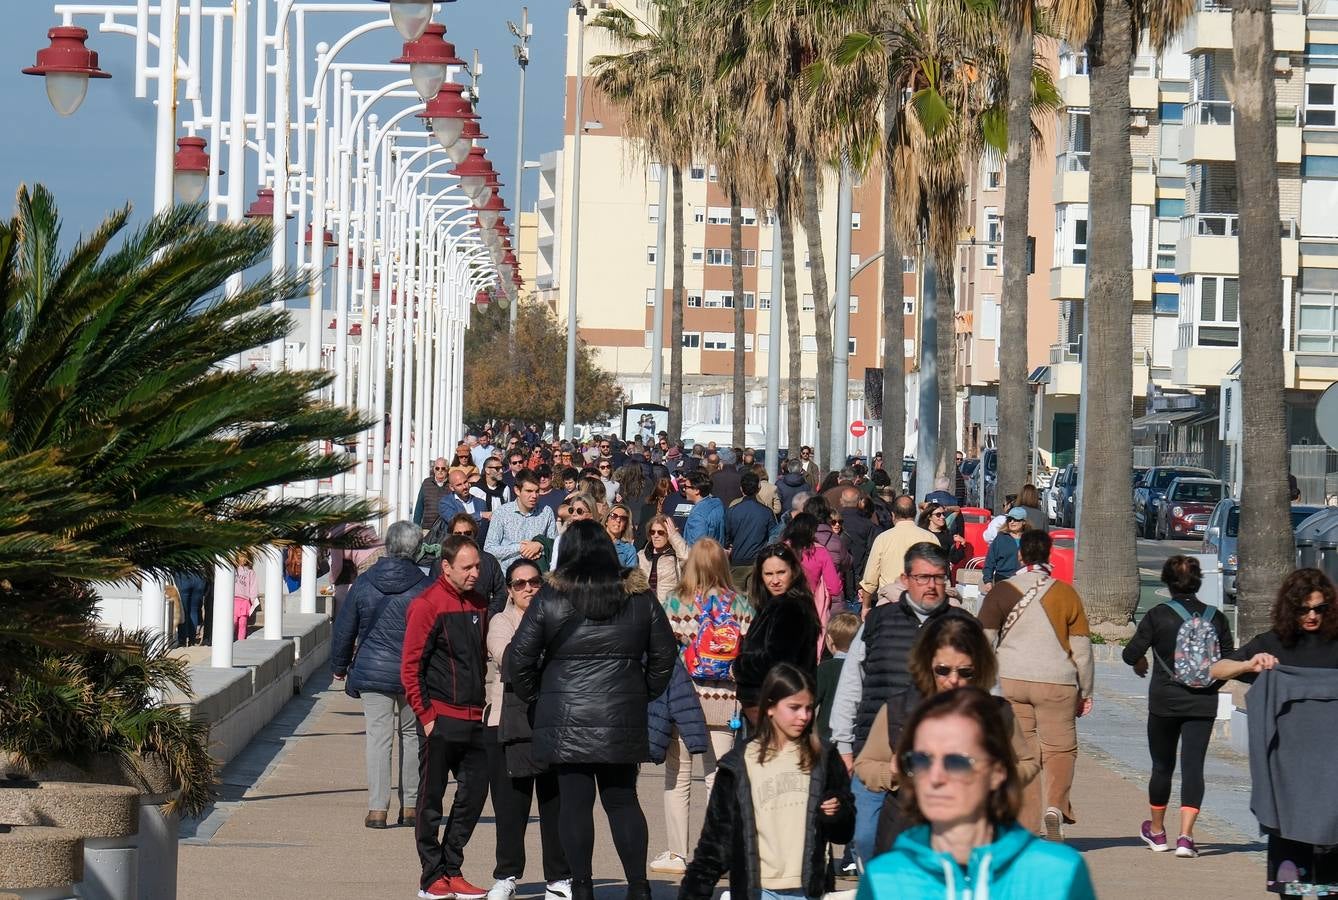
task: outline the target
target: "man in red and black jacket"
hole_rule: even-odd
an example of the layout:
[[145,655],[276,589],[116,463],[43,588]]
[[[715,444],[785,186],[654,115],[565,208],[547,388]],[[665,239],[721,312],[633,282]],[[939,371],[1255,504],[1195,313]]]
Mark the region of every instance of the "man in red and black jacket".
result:
[[[417,849],[422,867],[420,898],[479,900],[488,892],[471,884],[462,876],[463,851],[480,817],[487,796],[488,772],[482,717],[485,699],[487,600],[473,589],[479,574],[480,552],[467,536],[453,535],[443,542],[441,576],[408,607],[400,677],[410,705],[418,719],[420,783],[415,823]],[[444,791],[452,773],[458,783],[443,838],[439,840]]]

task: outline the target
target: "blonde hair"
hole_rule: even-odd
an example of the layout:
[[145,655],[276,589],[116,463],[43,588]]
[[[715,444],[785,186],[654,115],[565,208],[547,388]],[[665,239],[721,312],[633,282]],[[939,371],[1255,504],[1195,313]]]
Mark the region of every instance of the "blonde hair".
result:
[[848,650],[853,639],[862,624],[859,616],[849,612],[844,612],[832,617],[827,624],[827,634],[830,638],[835,651],[844,652]]
[[607,533],[609,518],[615,510],[621,510],[625,513],[627,517],[624,523],[622,533],[618,539],[626,541],[632,541],[635,537],[635,527],[630,509],[625,503],[615,503],[608,509],[603,518],[603,522]]
[[681,597],[693,597],[707,594],[713,589],[734,590],[727,554],[718,542],[710,538],[701,538],[692,545],[685,561],[676,593]]

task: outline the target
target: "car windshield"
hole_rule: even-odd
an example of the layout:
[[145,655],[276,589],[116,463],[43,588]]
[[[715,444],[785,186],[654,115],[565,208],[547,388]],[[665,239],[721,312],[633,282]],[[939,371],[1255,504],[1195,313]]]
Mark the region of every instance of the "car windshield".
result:
[[[1315,507],[1298,506],[1290,508],[1291,524],[1293,531],[1304,521],[1317,511]],[[1237,537],[1239,530],[1240,506],[1236,505],[1230,511],[1226,523],[1226,536],[1231,537]]]
[[1193,471],[1188,471],[1172,469],[1161,469],[1156,472],[1151,487],[1157,490],[1165,490],[1169,483],[1179,477],[1193,477],[1204,473]]
[[961,470],[964,477],[970,477],[975,471],[979,464],[979,459],[967,459],[962,462]]
[[1217,483],[1207,483],[1183,482],[1176,485],[1171,499],[1181,501],[1207,503],[1215,503],[1221,499],[1221,485]]

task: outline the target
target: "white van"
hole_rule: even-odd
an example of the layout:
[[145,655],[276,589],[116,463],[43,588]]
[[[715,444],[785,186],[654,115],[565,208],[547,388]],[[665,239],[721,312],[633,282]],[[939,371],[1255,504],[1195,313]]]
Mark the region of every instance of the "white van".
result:
[[[695,444],[707,445],[713,440],[718,447],[731,447],[733,440],[733,427],[729,425],[692,425],[684,428],[681,433],[682,441],[689,449]],[[744,434],[745,446],[757,450],[764,449],[766,441],[764,431],[754,426],[745,426]]]

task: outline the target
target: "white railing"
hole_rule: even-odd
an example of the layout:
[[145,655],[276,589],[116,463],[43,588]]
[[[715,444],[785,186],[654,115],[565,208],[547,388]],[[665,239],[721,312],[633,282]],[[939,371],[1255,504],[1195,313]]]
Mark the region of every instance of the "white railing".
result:
[[1238,215],[1234,213],[1200,213],[1181,217],[1180,237],[1203,236],[1238,237]]
[[1050,364],[1055,365],[1070,362],[1081,362],[1081,344],[1063,342],[1051,345],[1050,350]]
[[1187,104],[1185,110],[1185,122],[1189,124],[1208,125],[1231,125],[1234,121],[1234,110],[1232,102],[1228,100],[1206,100],[1200,99]]
[[1090,152],[1070,150],[1060,154],[1057,160],[1058,169],[1062,172],[1090,172]]

